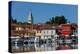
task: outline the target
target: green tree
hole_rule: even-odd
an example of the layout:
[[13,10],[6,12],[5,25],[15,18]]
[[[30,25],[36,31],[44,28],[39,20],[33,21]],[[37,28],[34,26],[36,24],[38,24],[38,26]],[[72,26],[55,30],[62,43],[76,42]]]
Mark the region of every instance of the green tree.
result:
[[67,23],[67,18],[66,20],[64,16],[56,16],[54,19],[54,23],[58,25]]
[[53,24],[54,24],[54,18],[53,16],[50,20],[50,23]]
[[9,21],[12,23],[17,23],[17,20],[12,18],[13,17],[9,18]]
[[50,24],[50,21],[47,21],[46,24]]
[[45,23],[47,24],[53,24],[54,22],[54,17],[50,18],[52,19],[48,19],[50,20]]
[[58,25],[67,23],[67,19],[63,16],[54,16],[56,17],[51,17],[53,18],[49,19],[49,21],[46,21],[46,24],[49,24],[54,25],[52,24]]

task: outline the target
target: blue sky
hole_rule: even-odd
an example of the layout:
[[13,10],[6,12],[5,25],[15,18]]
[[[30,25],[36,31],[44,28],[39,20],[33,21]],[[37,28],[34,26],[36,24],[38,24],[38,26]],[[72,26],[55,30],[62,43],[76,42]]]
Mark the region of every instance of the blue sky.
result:
[[67,18],[69,22],[70,21],[72,23],[77,23],[78,19],[78,9],[77,11],[78,7],[77,5],[72,5],[58,4],[53,4],[41,3],[37,3],[25,2],[21,2],[16,1],[12,2],[12,9],[11,13],[13,14],[11,14],[13,18],[19,20],[17,21],[26,22],[28,21],[29,10],[31,9],[32,10],[32,14],[34,19],[34,23],[43,23],[49,20],[49,18],[57,16],[63,16],[61,15],[65,16],[66,20]]

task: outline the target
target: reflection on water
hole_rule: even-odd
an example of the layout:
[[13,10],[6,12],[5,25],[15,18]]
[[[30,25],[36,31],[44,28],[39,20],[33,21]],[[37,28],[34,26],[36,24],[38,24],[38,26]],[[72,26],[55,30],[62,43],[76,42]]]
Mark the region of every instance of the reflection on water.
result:
[[61,50],[66,49],[77,49],[78,47],[78,40],[77,42],[78,38],[79,37],[69,37],[64,39],[64,38],[50,39],[51,38],[45,39],[40,39],[36,40],[38,39],[35,40],[34,36],[33,38],[11,38],[11,51],[14,52],[29,52],[42,51],[48,51],[59,50],[63,49]]
[[[31,42],[27,43],[28,42],[24,43],[23,44],[23,40],[14,39],[14,41],[13,39],[11,43],[12,45],[12,52],[25,52],[38,51],[48,51],[55,50],[55,46],[54,48],[55,44],[53,43],[41,43],[43,44],[39,43],[32,43],[34,42],[30,43]],[[15,41],[16,40],[18,41]]]

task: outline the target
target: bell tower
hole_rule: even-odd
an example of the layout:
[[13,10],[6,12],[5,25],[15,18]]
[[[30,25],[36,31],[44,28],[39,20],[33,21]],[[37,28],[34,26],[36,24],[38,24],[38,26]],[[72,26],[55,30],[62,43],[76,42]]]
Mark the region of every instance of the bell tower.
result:
[[33,20],[32,11],[30,9],[28,17],[28,22],[29,24],[33,24]]

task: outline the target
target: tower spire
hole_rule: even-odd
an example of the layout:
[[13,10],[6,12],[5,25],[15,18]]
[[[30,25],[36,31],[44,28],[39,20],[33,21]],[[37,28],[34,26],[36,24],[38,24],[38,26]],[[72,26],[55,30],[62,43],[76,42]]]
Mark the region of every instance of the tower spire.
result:
[[28,18],[28,22],[29,24],[33,24],[33,18],[31,9],[30,8]]

